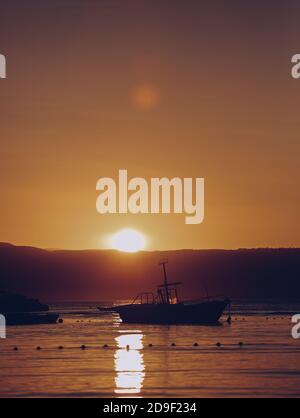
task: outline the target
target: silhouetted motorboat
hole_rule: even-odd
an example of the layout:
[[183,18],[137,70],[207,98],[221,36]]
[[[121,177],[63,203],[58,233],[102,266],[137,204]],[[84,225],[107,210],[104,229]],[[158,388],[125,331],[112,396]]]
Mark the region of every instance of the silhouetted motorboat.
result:
[[198,301],[182,302],[179,301],[177,287],[181,283],[168,283],[166,268],[167,260],[163,260],[159,263],[162,265],[164,274],[164,284],[158,286],[157,294],[151,293],[142,293],[137,296],[131,304],[107,307],[99,307],[100,312],[110,311],[118,313],[123,322],[128,323],[163,324],[217,324],[220,318],[224,312],[227,306],[230,306],[230,300],[226,298],[206,298]]
[[36,299],[31,299],[19,294],[13,294],[2,292],[0,292],[0,314],[4,315],[6,321],[6,325],[27,325],[48,324],[52,324],[57,322],[59,315],[55,313],[48,313],[49,306],[41,303]]
[[54,313],[37,313],[17,312],[13,313],[2,313],[5,317],[6,321],[6,325],[10,326],[23,325],[35,325],[50,324],[54,324],[58,322],[59,315]]

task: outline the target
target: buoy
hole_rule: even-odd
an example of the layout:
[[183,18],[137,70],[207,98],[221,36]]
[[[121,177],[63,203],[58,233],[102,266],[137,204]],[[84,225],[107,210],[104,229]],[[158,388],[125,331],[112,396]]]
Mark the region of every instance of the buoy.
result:
[[217,347],[221,347],[221,343],[219,342],[215,345],[217,345]]

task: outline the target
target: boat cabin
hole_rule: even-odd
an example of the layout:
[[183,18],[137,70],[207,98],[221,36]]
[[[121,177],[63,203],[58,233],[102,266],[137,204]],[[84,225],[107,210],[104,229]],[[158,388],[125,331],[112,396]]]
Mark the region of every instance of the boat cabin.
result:
[[167,275],[166,270],[166,265],[168,262],[168,260],[162,260],[158,263],[163,267],[164,279],[164,283],[158,286],[157,293],[149,292],[144,292],[137,295],[132,304],[167,304],[171,305],[178,304],[179,302],[177,286],[181,284],[180,282],[168,283]]

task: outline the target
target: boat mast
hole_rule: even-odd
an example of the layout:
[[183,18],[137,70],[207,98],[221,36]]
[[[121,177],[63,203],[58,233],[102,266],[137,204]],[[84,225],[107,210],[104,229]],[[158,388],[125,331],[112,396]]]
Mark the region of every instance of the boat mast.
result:
[[167,304],[170,304],[169,292],[168,285],[167,275],[166,268],[166,264],[168,263],[168,259],[162,259],[164,260],[160,260],[159,265],[162,265],[164,274],[164,285],[166,294]]

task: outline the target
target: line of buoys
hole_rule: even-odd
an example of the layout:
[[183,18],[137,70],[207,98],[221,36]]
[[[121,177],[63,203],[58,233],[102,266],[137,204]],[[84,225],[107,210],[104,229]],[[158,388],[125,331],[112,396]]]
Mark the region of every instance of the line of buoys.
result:
[[[236,344],[240,347],[242,347],[246,344],[242,341],[241,341]],[[86,350],[87,348],[87,346],[85,345],[81,345],[80,348],[82,350]],[[61,345],[56,348],[59,350],[63,350],[64,348],[65,347]],[[194,344],[193,342],[193,347],[199,347],[199,343],[195,342]],[[42,349],[42,347],[41,346],[37,346],[36,349],[37,351],[41,351]],[[126,345],[125,349],[128,351],[130,351],[130,345]],[[216,345],[218,347],[222,347],[222,346],[221,342],[217,342]],[[19,349],[16,345],[14,348],[13,346],[13,351],[18,351]],[[174,341],[172,344],[171,342],[171,347],[176,347],[176,343]],[[108,344],[104,344],[103,347],[104,349],[109,348]],[[149,348],[152,348],[154,344],[150,343],[148,345]]]

